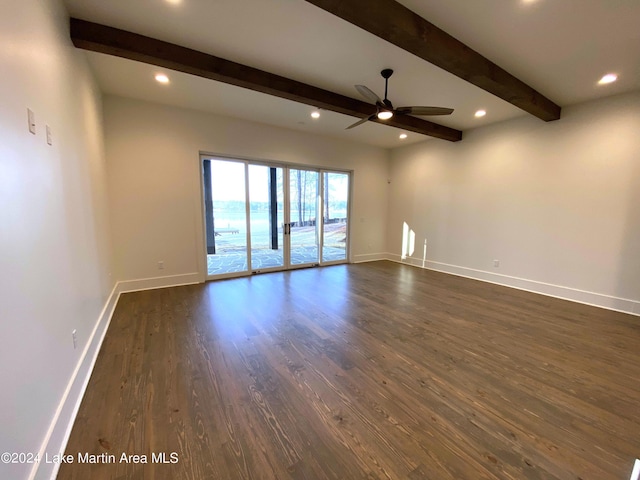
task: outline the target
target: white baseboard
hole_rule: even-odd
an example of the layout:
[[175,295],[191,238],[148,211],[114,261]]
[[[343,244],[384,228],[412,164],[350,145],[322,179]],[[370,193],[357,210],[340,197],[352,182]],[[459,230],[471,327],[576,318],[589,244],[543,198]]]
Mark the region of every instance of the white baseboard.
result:
[[478,280],[567,300],[634,315],[640,315],[640,301],[628,299],[542,282],[454,265],[409,257],[402,259],[400,255],[387,253],[387,259],[395,262]]
[[[97,321],[64,393],[40,449],[40,457],[43,458],[46,451],[50,456],[63,452],[66,446],[100,349],[121,293],[191,284],[202,283],[201,275],[194,273],[189,274],[125,281],[116,283]],[[30,473],[28,480],[55,480],[60,464],[39,462],[35,464]]]
[[[118,282],[114,287],[101,312],[73,373],[53,418],[39,452],[41,459],[47,452],[51,456],[64,452],[70,433],[87,386],[101,346],[120,295]],[[55,479],[60,465],[56,463],[49,463],[42,462],[34,464],[29,476],[29,480],[40,479]]]
[[352,263],[361,263],[388,259],[389,254],[385,253],[374,253],[370,254],[366,254],[354,255]]
[[149,278],[123,281],[119,282],[120,290],[122,293],[146,290],[153,289],[179,286],[202,283],[202,275],[196,272],[187,274]]

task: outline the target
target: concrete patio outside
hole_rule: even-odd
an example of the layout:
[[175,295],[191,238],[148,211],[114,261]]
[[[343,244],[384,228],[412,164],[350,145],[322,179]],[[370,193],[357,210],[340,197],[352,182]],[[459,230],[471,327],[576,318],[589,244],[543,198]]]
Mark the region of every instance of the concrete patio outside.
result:
[[[248,265],[246,247],[246,233],[238,232],[238,234],[224,234],[216,237],[216,254],[207,254],[207,265],[208,275],[218,275],[222,274],[247,271]],[[316,229],[312,226],[295,228],[296,245],[291,245],[291,262],[292,266],[310,263],[319,263],[318,248],[315,244]],[[346,223],[325,225],[324,242],[322,257],[322,263],[343,260],[347,261],[346,244]],[[273,250],[264,244],[256,247],[252,246],[251,259],[252,263],[251,267],[252,271],[276,267],[284,265],[283,250]]]

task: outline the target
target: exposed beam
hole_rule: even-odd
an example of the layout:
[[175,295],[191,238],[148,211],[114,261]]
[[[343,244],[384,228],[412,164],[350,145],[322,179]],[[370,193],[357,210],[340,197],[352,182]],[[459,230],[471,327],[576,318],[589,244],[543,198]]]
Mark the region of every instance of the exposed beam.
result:
[[305,0],[349,22],[465,80],[545,121],[559,120],[561,108],[553,102],[526,84],[480,54],[394,0]]
[[[376,107],[368,103],[247,66],[184,47],[126,31],[78,19],[72,18],[70,22],[70,33],[72,42],[76,47],[142,62],[242,87],[324,109],[361,118],[372,115],[376,111]],[[462,137],[461,131],[409,116],[395,117],[386,121],[374,121],[418,133],[450,141],[459,141]]]

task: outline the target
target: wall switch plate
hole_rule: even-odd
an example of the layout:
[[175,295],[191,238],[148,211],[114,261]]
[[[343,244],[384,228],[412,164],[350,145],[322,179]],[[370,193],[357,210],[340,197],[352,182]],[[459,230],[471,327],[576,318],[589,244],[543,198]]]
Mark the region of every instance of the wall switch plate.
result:
[[33,111],[31,109],[27,109],[28,113],[28,120],[29,132],[35,135],[36,133],[35,115]]
[[52,145],[52,134],[51,129],[49,125],[46,125],[46,137],[47,143],[48,145]]

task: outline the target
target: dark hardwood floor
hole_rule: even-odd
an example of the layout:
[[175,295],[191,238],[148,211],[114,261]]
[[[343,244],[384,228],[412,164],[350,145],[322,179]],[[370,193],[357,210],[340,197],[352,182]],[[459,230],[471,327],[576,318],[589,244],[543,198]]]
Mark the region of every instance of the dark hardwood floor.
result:
[[[190,286],[139,292],[122,295],[103,345],[67,447],[77,462],[61,467],[58,479],[399,479],[462,480],[493,479],[628,480],[635,458],[640,456],[640,318],[480,282],[387,262],[379,262],[269,274]],[[122,453],[147,455],[148,464],[121,462]],[[78,454],[105,455],[91,458],[103,463],[77,463]],[[166,463],[152,463],[152,454],[166,453]]]

